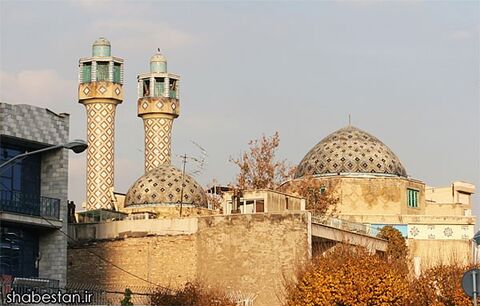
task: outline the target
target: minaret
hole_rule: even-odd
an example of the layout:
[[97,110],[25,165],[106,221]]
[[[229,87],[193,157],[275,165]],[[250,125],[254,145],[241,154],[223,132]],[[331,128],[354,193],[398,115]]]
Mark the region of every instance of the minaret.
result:
[[145,138],[145,173],[161,165],[169,165],[171,162],[171,133],[173,120],[179,116],[179,76],[173,74],[167,73],[167,62],[165,57],[158,52],[150,58],[150,72],[145,74],[141,74],[137,77],[138,81],[138,116],[142,118],[144,122]]
[[101,37],[94,42],[92,49],[92,57],[81,58],[79,62],[79,84],[78,91],[79,103],[84,104],[87,112],[87,139],[88,145],[87,164],[86,199],[86,210],[102,209],[112,209],[110,191],[114,184],[114,149],[115,115],[116,105],[123,102],[123,59],[111,56],[111,46],[108,40]]

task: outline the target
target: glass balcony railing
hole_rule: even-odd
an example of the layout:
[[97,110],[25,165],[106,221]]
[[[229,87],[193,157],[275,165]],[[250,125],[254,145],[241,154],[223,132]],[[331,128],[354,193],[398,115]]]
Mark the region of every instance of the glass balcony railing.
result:
[[4,211],[29,215],[46,217],[47,218],[60,219],[60,199],[46,197],[24,193],[16,191],[8,191],[2,190],[0,193],[0,211]]

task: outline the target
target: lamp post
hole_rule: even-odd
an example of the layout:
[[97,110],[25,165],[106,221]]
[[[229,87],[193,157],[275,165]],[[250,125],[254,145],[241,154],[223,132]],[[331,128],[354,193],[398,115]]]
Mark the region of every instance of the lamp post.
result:
[[480,243],[480,230],[473,236],[472,240],[473,252],[473,264],[476,265],[477,263],[477,247]]
[[0,165],[0,170],[4,168],[4,167],[18,159],[27,157],[28,156],[53,150],[63,148],[71,150],[77,154],[82,152],[85,151],[88,146],[86,142],[82,140],[74,140],[65,144],[57,145],[50,146],[45,148],[17,155],[10,159]]

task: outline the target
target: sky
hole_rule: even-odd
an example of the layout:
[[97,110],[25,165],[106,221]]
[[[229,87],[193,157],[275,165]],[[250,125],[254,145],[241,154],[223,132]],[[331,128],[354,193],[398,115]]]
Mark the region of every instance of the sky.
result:
[[[70,139],[86,139],[86,116],[84,106],[78,103],[77,94],[78,58],[91,56],[91,45],[97,37],[104,36],[112,42],[112,55],[125,59],[124,102],[117,107],[116,122],[115,191],[125,192],[143,172],[143,122],[136,114],[136,75],[149,71],[149,59],[159,47],[167,58],[169,72],[181,75],[181,115],[174,122],[172,137],[172,163],[180,168],[180,153],[201,158],[201,151],[193,142],[207,150],[206,164],[195,177],[205,187],[214,179],[224,184],[234,181],[237,169],[229,160],[248,149],[248,141],[279,131],[281,141],[277,156],[295,166],[313,146],[330,133],[347,125],[349,113],[353,125],[374,135],[391,148],[401,160],[409,175],[431,186],[447,186],[456,180],[471,182],[480,187],[480,75],[479,71],[480,3],[476,1],[425,2],[401,1],[236,2],[86,1],[10,1],[0,0],[0,101],[13,104],[30,104],[70,114]],[[77,155],[70,153],[69,170],[69,198],[79,204],[85,200],[85,153]],[[474,213],[480,214],[480,197],[475,196]],[[192,162],[186,165],[189,172],[199,171],[199,166]]]

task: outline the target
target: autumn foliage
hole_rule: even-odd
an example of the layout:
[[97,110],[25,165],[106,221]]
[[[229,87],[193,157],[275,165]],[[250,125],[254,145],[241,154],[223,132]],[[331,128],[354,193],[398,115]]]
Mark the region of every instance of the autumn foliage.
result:
[[235,187],[242,190],[249,189],[275,189],[284,181],[292,177],[295,169],[287,164],[285,160],[279,161],[276,160],[275,154],[280,142],[279,134],[276,132],[271,137],[263,136],[257,140],[251,140],[249,143],[249,150],[243,153],[239,159],[230,158],[230,161],[239,167],[239,172],[237,176]]
[[323,256],[317,257],[310,266],[300,273],[297,283],[291,286],[287,286],[287,298],[286,305],[388,305],[405,305],[409,297],[409,284],[405,277],[393,266],[387,265],[385,261],[379,257],[357,248],[353,249],[346,246],[340,246]]
[[300,196],[306,199],[306,209],[312,212],[314,216],[335,215],[337,206],[339,199],[334,193],[334,181],[330,182],[329,186],[325,186],[324,183],[311,176],[307,176],[300,179],[293,180],[286,183],[279,187],[280,191],[292,193]]
[[377,235],[377,237],[384,239],[388,241],[388,245],[387,250],[385,254],[385,259],[388,263],[396,266],[402,274],[407,275],[409,271],[407,263],[408,263],[408,249],[405,240],[400,231],[396,229],[391,226],[384,226]]
[[235,306],[236,304],[231,297],[229,297],[224,293],[220,291],[207,288],[198,283],[187,283],[184,287],[178,290],[172,290],[165,288],[158,288],[151,296],[150,306],[183,306],[187,305],[204,306]]
[[418,278],[413,280],[411,284],[411,292],[410,305],[421,306],[463,306],[472,305],[472,301],[463,291],[461,284],[463,273],[473,267],[453,264],[451,265],[442,265],[429,269]]

